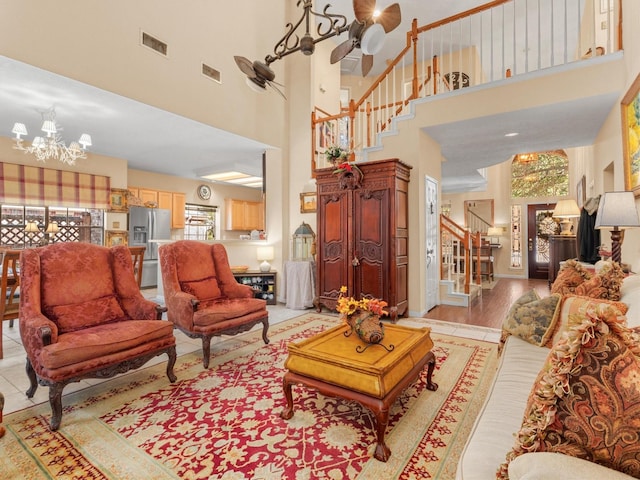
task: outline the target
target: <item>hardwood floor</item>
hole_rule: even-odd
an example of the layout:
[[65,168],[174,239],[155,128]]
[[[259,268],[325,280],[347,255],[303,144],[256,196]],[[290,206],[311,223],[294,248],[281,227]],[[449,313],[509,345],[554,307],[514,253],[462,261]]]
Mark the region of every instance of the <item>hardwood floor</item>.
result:
[[475,299],[469,307],[465,307],[442,305],[437,306],[427,313],[424,318],[434,319],[457,323],[496,328],[500,328],[505,317],[512,303],[525,293],[532,289],[536,290],[540,297],[545,297],[549,295],[548,280],[524,279],[498,278],[492,289],[483,289],[481,296]]

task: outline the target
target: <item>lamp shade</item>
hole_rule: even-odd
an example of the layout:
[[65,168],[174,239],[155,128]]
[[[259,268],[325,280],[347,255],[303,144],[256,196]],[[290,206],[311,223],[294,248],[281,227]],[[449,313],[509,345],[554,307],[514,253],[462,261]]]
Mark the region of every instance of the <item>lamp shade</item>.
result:
[[604,193],[600,200],[595,224],[595,228],[612,228],[617,227],[619,228],[640,227],[640,222],[633,192],[627,191],[622,192],[610,192]]
[[37,223],[34,221],[28,221],[26,225],[24,231],[27,232],[38,232],[39,230]]
[[580,210],[575,200],[573,199],[566,199],[558,201],[555,208],[553,212],[553,217],[560,218],[572,218],[580,216]]
[[257,250],[257,260],[266,261],[273,260],[274,256],[274,247],[272,246],[265,246],[263,247],[258,247]]
[[48,225],[45,232],[48,233],[56,233],[59,231],[59,227],[57,222],[55,221],[53,221],[48,224]]
[[491,236],[492,237],[497,236],[501,236],[502,234],[502,228],[500,227],[489,227],[487,230],[487,236]]

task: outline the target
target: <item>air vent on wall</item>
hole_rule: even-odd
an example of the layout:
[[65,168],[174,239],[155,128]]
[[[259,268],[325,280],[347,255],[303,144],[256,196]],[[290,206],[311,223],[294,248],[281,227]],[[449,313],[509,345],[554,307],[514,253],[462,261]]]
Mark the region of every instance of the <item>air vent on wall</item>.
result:
[[150,35],[145,32],[142,32],[142,44],[165,56],[167,56],[168,45],[160,40]]
[[207,65],[204,63],[202,63],[202,74],[207,77],[217,82],[217,83],[221,83],[221,72],[216,69]]

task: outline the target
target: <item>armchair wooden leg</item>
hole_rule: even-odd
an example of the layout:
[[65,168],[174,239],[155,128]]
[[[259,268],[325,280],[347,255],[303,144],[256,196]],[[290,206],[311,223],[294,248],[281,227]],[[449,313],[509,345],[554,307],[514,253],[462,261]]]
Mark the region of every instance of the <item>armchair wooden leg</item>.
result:
[[177,378],[173,371],[174,366],[176,362],[177,357],[176,352],[176,347],[174,346],[169,349],[167,353],[169,358],[168,357],[167,370],[166,368],[167,376],[172,384],[177,380]]
[[209,369],[210,357],[210,348],[211,336],[206,336],[206,335],[202,337],[203,362],[203,365],[205,369]]
[[[4,401],[4,397],[2,393],[0,391],[0,425],[2,422],[3,415]],[[4,429],[6,428],[1,425],[0,426],[0,437],[1,439],[4,435],[6,430]]]
[[29,359],[27,357],[26,366],[26,372],[30,382],[30,387],[27,391],[26,394],[28,398],[32,398],[37,390],[38,384],[35,371]]
[[55,431],[59,428],[61,422],[62,412],[62,403],[61,398],[63,389],[65,385],[63,384],[57,383],[50,386],[49,393],[49,399],[51,407],[52,413],[52,417],[50,423],[50,430]]
[[267,334],[269,326],[268,317],[262,320],[263,328],[262,334],[262,338],[265,344],[269,344],[269,340],[267,336]]

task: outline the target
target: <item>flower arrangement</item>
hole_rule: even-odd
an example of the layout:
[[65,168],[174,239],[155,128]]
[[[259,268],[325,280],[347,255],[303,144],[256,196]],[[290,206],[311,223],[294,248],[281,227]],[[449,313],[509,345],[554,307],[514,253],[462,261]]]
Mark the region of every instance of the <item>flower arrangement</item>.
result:
[[377,299],[362,298],[358,300],[350,296],[346,296],[347,292],[347,287],[343,285],[340,289],[338,300],[336,307],[337,312],[346,317],[362,312],[370,312],[375,315],[383,315],[389,312],[383,309],[388,305],[385,301]]
[[349,152],[338,145],[330,145],[325,151],[325,155],[328,161],[335,163],[338,163],[338,161],[347,159],[349,155]]

